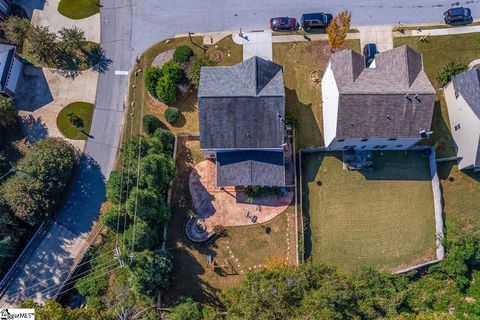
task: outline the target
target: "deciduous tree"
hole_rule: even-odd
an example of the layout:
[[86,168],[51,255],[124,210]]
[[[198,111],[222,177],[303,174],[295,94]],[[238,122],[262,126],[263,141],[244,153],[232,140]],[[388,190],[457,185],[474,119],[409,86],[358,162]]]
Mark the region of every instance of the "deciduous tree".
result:
[[347,35],[348,31],[350,27],[351,18],[351,14],[347,11],[342,11],[334,17],[327,27],[326,31],[328,35],[328,41],[332,51],[341,47],[343,44]]
[[13,103],[12,99],[8,97],[0,96],[0,130],[4,129],[3,130],[16,124],[17,120],[17,115],[18,113]]

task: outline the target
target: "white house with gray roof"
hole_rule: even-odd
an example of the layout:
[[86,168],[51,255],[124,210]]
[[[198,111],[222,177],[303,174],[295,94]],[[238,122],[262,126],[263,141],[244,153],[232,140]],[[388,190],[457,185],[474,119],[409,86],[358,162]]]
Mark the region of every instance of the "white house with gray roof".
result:
[[284,154],[285,132],[284,118],[285,114],[285,96],[282,66],[258,57],[253,57],[233,66],[215,67],[202,67],[201,72],[198,93],[200,139],[200,146],[206,156],[216,161],[216,178],[217,186],[285,186],[285,173]]
[[383,149],[388,150],[404,150],[411,147],[429,135],[435,99],[435,91],[423,69],[423,64],[421,55],[406,45],[377,54],[375,60],[374,67],[366,68],[365,59],[361,54],[351,50],[343,50],[332,55],[322,79],[322,88],[324,135],[325,146],[332,150],[362,149],[367,150]]
[[460,158],[458,165],[459,169],[469,169],[480,170],[480,69],[474,68],[454,76],[452,80],[445,88],[445,97],[449,115],[449,119],[452,133],[457,149],[457,154]]
[[10,97],[14,97],[18,81],[19,81],[23,68],[23,64],[20,60],[20,57],[16,53],[16,47],[8,45],[0,44],[0,94],[5,95]]

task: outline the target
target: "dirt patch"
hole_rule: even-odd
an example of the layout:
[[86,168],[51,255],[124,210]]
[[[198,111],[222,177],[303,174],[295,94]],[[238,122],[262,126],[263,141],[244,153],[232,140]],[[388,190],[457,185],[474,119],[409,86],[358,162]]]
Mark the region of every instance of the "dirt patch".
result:
[[218,50],[216,50],[210,53],[210,55],[211,59],[217,63],[218,63],[223,60],[224,57],[222,52]]
[[152,63],[152,67],[157,67],[161,68],[165,63],[171,60],[172,60],[175,49],[170,49],[172,50],[169,50],[162,52],[156,57],[155,58]]

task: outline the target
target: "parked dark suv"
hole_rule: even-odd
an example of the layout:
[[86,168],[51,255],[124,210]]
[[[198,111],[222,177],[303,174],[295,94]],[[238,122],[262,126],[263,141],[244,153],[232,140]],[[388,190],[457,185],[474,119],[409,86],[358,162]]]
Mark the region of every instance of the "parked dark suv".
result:
[[295,18],[283,17],[278,17],[270,19],[270,27],[273,31],[286,30],[295,30],[297,27],[297,22]]
[[304,30],[317,29],[323,29],[327,27],[330,22],[333,18],[332,14],[323,13],[323,12],[321,13],[315,13],[303,14],[301,18],[301,26]]
[[377,48],[375,43],[368,43],[370,44],[366,44],[363,49],[363,54],[365,58],[366,66],[368,68],[375,58],[375,56],[378,52],[377,53]]
[[468,8],[460,7],[456,7],[458,8],[451,8],[448,10],[444,12],[444,20],[446,24],[451,25],[465,25],[469,24],[473,22],[473,19],[471,14],[471,10]]

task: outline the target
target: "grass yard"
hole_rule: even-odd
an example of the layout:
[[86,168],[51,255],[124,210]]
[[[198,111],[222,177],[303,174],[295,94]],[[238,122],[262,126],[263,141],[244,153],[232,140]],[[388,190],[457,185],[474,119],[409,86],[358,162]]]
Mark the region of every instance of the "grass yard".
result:
[[435,225],[433,199],[428,160],[421,151],[408,153],[392,151],[374,154],[374,171],[359,172],[343,170],[340,153],[328,154],[323,153],[305,154],[302,159],[303,179],[303,213],[308,224],[305,234],[305,249],[307,259],[338,266],[350,271],[369,266],[384,270],[398,270],[405,267],[427,261],[435,258]]
[[[319,83],[312,82],[311,77],[312,72],[317,71],[321,77],[328,62],[330,51],[326,41],[313,41],[309,42],[273,43],[273,61],[284,66],[284,76],[286,95],[286,112],[298,120],[298,124],[296,132],[298,148],[320,147],[324,144],[322,132],[323,128],[321,88]],[[360,52],[360,44],[359,40],[348,40],[344,42],[346,47]]]
[[[57,117],[57,125],[61,133],[67,138],[77,140],[87,140],[90,131],[92,118],[94,110],[94,105],[89,103],[83,102],[75,102],[68,105],[61,110]],[[83,126],[82,130],[81,130],[69,122],[68,114],[72,112],[83,120]]]
[[58,11],[64,16],[71,19],[83,19],[91,16],[95,14],[99,13],[100,6],[100,0],[61,0],[58,6]]
[[[172,193],[172,220],[169,225],[167,248],[174,258],[174,270],[171,290],[163,298],[172,303],[181,295],[191,296],[200,301],[214,305],[219,305],[218,293],[238,283],[246,272],[251,268],[265,263],[272,257],[286,257],[287,251],[287,214],[284,213],[264,225],[228,228],[228,238],[220,238],[206,245],[193,245],[186,241],[183,234],[183,227],[188,215],[194,211],[191,201],[188,183],[188,178],[192,169],[196,163],[204,160],[202,153],[199,148],[199,140],[179,139],[177,154],[177,177],[174,183]],[[228,270],[217,272],[206,268],[207,254],[212,252],[218,264],[233,266]],[[294,234],[290,233],[290,243],[294,244]],[[292,206],[287,211],[290,215],[295,210]],[[267,226],[271,228],[269,235],[264,231]],[[294,250],[291,250],[290,259],[294,259]],[[227,244],[232,252],[231,254],[227,248]]]
[[[156,56],[162,52],[170,50],[182,45],[186,45],[191,47],[196,55],[203,54],[202,45],[203,41],[202,37],[196,37],[192,37],[192,41],[187,37],[176,38],[168,39],[169,42],[163,41],[156,44],[145,51],[139,59],[137,70],[141,70],[137,76],[133,72],[130,79],[128,111],[126,114],[133,114],[133,118],[126,122],[126,130],[123,132],[130,132],[130,126],[133,125],[134,133],[138,133],[140,130],[141,117],[140,113],[142,104],[144,114],[153,114],[160,118],[168,129],[174,132],[198,132],[198,118],[197,91],[192,89],[188,96],[170,105],[176,107],[182,112],[182,116],[173,126],[164,121],[163,112],[167,106],[150,98],[144,87],[143,80],[143,74],[151,65]],[[243,61],[243,51],[242,46],[234,43],[231,36],[227,36],[213,45],[209,45],[205,53],[209,54],[217,49],[223,53],[223,60],[218,63],[218,65],[232,65]],[[132,101],[135,107],[131,107]]]
[[418,51],[422,53],[425,71],[433,85],[437,90],[437,95],[432,124],[433,135],[428,143],[435,146],[438,157],[450,157],[455,155],[453,148],[453,139],[450,132],[448,113],[443,94],[436,78],[438,73],[443,66],[450,60],[465,61],[468,65],[472,60],[480,58],[480,33],[465,34],[446,36],[432,36],[428,37],[428,43],[423,43],[419,41],[419,37],[394,37],[394,47],[406,44]]

